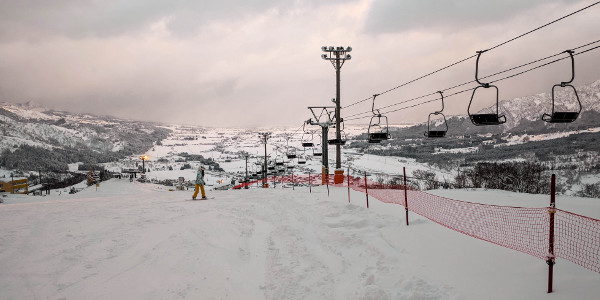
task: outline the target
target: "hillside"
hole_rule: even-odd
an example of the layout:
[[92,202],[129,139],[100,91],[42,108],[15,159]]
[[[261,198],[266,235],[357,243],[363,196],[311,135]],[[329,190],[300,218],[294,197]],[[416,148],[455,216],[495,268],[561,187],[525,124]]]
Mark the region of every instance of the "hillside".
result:
[[0,167],[18,170],[67,170],[69,163],[79,162],[92,164],[119,160],[129,155],[144,152],[151,148],[153,144],[167,137],[169,130],[155,123],[124,120],[108,117],[103,117],[86,114],[78,114],[49,110],[29,104],[15,104],[1,103],[0,108],[0,128],[2,135],[0,142]]

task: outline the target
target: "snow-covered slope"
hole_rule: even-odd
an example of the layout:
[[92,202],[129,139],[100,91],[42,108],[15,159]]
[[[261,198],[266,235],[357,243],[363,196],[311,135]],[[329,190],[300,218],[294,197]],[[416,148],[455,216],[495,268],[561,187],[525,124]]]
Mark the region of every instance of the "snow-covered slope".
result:
[[[365,196],[353,191],[349,204],[346,188],[332,188],[329,198],[325,187],[292,189],[254,189],[237,191],[209,192],[216,199],[207,201],[188,201],[192,192],[168,192],[164,187],[121,180],[112,180],[74,195],[54,195],[36,198],[39,202],[21,203],[21,197],[13,196],[0,206],[0,294],[3,299],[363,299],[595,299],[600,292],[599,275],[560,259],[555,268],[554,294],[546,294],[547,266],[544,261],[451,231],[417,215],[410,213],[410,226],[406,226],[402,207],[371,200],[369,210],[365,206]],[[469,200],[485,199],[487,203],[527,206],[545,206],[547,201],[540,196],[491,191],[440,191],[436,194]],[[559,207],[565,209],[579,207],[592,217],[600,217],[598,206],[592,199],[558,198]]]

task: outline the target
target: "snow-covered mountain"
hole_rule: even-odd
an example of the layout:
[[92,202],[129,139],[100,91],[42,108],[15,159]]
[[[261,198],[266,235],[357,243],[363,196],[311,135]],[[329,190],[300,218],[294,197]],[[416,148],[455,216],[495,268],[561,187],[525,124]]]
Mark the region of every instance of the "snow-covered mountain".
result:
[[[79,114],[50,110],[29,103],[21,104],[0,103],[0,154],[8,151],[18,158],[12,157],[13,163],[18,164],[19,158],[35,149],[45,149],[49,153],[58,152],[38,160],[54,165],[52,161],[59,161],[63,168],[74,159],[81,161],[82,156],[89,158],[84,160],[91,162],[105,161],[140,152],[150,148],[154,142],[166,137],[170,131],[154,123],[125,120],[108,117],[101,117],[88,114]],[[17,169],[21,166],[12,165]],[[20,151],[24,155],[19,155]]]

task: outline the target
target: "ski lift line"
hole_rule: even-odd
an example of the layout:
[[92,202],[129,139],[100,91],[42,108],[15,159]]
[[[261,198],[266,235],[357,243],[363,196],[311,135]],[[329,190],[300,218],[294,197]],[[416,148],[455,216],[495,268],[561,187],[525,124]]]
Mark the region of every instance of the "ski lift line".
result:
[[[508,79],[513,77],[518,76],[523,74],[537,69],[557,62],[567,59],[571,58],[566,56],[561,58],[560,58],[538,66],[528,69],[524,71],[507,76],[497,80],[492,81],[489,83],[493,83]],[[575,56],[586,53],[592,50],[594,50],[600,48],[600,45],[589,49],[587,49],[578,53],[572,55]]]
[[[393,88],[387,90],[383,92],[379,93],[379,95],[382,95],[415,82],[422,79],[427,77],[444,70],[459,64],[475,57],[476,57],[476,55],[472,55],[472,56],[466,58],[439,69],[422,76],[402,84]],[[374,97],[370,97],[365,99],[364,99],[346,106],[341,108],[344,109],[368,100],[372,99]]]
[[[490,83],[494,83],[515,77],[529,72],[549,65],[569,58],[570,57],[563,57],[558,59],[551,61],[541,65],[536,66],[526,70],[489,82]],[[384,113],[390,113],[395,112],[406,109],[411,108],[425,104],[441,99],[441,98],[434,99],[419,103],[413,105],[390,111]],[[586,53],[593,50],[600,48],[600,45],[594,47],[580,52],[573,55],[575,56]],[[445,96],[447,98],[459,94],[469,91],[471,91],[475,88],[471,88]],[[359,117],[361,118],[347,119],[348,121],[367,118],[365,117]],[[561,54],[565,52],[563,51]]]
[[[564,54],[564,50],[560,52],[552,55],[523,64],[501,71],[482,77],[479,79],[484,79],[488,78],[508,72],[513,70],[521,68],[525,66],[540,62],[560,55]],[[472,83],[474,83],[477,81],[473,80],[460,84],[441,90],[443,92]],[[581,46],[579,46],[571,49],[571,50],[575,50],[600,42],[600,40],[597,40]],[[432,93],[430,94],[424,96],[429,96],[434,94],[436,93]],[[394,105],[390,105],[386,107],[383,108],[385,108],[390,107]]]
[[[479,78],[482,79],[489,78],[495,76],[542,61],[564,54],[564,51],[561,52],[517,66]],[[570,57],[563,57],[549,62],[526,70],[512,75],[489,82],[490,83],[494,83],[520,75],[544,66],[549,65],[568,58]],[[437,94],[437,92],[433,92],[428,94],[406,100],[402,101],[379,108],[381,109],[388,108],[417,100]],[[353,117],[371,113],[371,111],[367,111],[347,116],[345,120],[349,121],[369,117],[369,116],[354,118]],[[446,91],[472,83],[475,83],[475,79],[455,86],[443,89],[441,91]],[[600,42],[600,39],[574,48],[572,50],[578,49],[595,44]],[[574,54],[576,56],[590,51],[599,48],[600,46],[596,46],[591,48],[590,48]],[[437,98],[433,100],[425,102],[423,103],[428,103],[442,98]],[[454,93],[445,97],[449,97],[458,94]],[[392,111],[387,111],[386,113],[398,111],[396,110]],[[467,90],[464,90],[458,93],[464,92]]]
[[[532,33],[555,23],[574,15],[592,7],[600,3],[600,1],[598,1],[578,10],[554,20],[550,22],[515,37],[494,46],[483,51],[489,51],[500,47],[516,40]],[[381,95],[392,91],[432,75],[449,68],[471,59],[478,55],[473,55],[463,59],[444,67],[412,80],[395,87],[383,92],[379,93]],[[368,100],[373,99],[370,97],[365,99],[358,101],[346,106],[342,107],[343,109],[350,107]]]
[[[518,73],[507,76],[491,82],[489,83],[494,83],[521,75],[540,68],[569,58],[570,57],[563,57],[535,67],[526,70]],[[395,110],[384,112],[386,113],[390,113],[411,108],[432,102],[441,99],[441,98],[434,99],[419,103],[410,106],[404,107]],[[587,49],[578,53],[574,54],[574,56],[580,55],[596,49],[600,48],[600,45],[589,49]],[[475,88],[471,88],[464,90],[451,94],[444,97],[447,98],[459,94],[469,91],[471,91]],[[347,122],[348,121],[367,118],[365,117],[360,117],[356,118],[352,118],[350,119],[346,118]]]
[[[481,79],[485,79],[514,70],[529,65],[560,55],[564,53],[562,50],[561,52],[530,62],[514,67],[489,75],[479,78]],[[436,94],[437,92],[432,93],[421,96],[382,107],[381,109],[392,107],[398,105],[416,100]],[[460,84],[441,90],[443,92],[459,87],[472,83],[475,83],[475,80],[473,80]],[[591,42],[571,49],[576,50],[600,42],[600,40],[595,40],[597,41]],[[351,117],[359,114],[348,116]],[[364,114],[369,112],[359,113]],[[584,51],[583,53],[588,51]]]
[[[442,99],[440,98],[436,98],[427,101],[404,107],[389,111],[386,111],[385,114],[387,114],[407,109],[412,108],[419,106],[436,101]],[[474,88],[469,88],[443,97],[446,98],[456,95],[464,93],[468,91],[472,91],[473,89]],[[371,116],[364,116],[366,117],[346,118],[345,119],[345,120],[349,121],[361,119],[364,119]]]
[[511,42],[527,35],[541,29],[553,24],[585,10],[594,6],[598,4],[600,4],[600,0],[596,2],[591,4],[585,7],[571,13],[559,18],[552,21],[536,28],[520,35],[511,39],[501,43],[486,50],[484,51],[487,51],[495,49]]

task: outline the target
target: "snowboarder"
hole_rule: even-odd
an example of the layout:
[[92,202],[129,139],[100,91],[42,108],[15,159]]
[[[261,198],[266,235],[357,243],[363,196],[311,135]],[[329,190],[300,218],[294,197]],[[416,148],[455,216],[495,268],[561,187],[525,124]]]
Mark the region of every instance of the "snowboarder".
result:
[[199,189],[200,189],[202,197],[202,201],[207,199],[205,194],[204,185],[205,184],[204,180],[205,170],[203,166],[201,166],[198,170],[195,183],[195,191],[193,195],[193,200],[196,200],[196,196],[198,195]]

